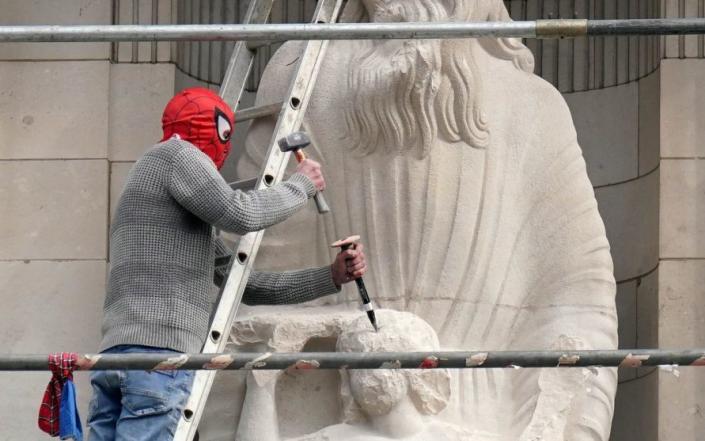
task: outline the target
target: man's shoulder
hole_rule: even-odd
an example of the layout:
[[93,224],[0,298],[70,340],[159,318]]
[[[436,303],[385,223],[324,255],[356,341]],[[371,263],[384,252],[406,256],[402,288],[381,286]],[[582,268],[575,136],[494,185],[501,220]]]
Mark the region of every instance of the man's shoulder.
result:
[[158,143],[153,146],[145,152],[143,158],[151,157],[160,158],[170,158],[175,156],[186,149],[193,146],[191,144],[184,140],[172,138]]
[[136,165],[157,164],[164,169],[169,168],[176,163],[182,163],[198,161],[209,161],[209,159],[205,154],[192,144],[184,140],[174,138],[156,144],[146,151],[142,157],[138,161]]

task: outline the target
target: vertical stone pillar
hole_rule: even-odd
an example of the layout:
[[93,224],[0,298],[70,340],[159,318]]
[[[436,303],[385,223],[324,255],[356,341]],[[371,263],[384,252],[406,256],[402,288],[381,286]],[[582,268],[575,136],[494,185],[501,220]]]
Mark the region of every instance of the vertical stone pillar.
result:
[[[702,177],[705,167],[702,160],[705,156],[705,95],[703,91],[705,70],[705,35],[693,36],[665,36],[661,76],[661,174],[660,251],[659,312],[658,343],[661,348],[695,348],[705,346],[705,290],[704,285],[705,259],[705,212],[702,208],[705,182]],[[705,428],[702,416],[705,400],[701,391],[705,389],[703,373],[692,368],[682,368],[677,372],[680,376],[664,371],[659,372],[659,440],[686,439],[700,439]],[[705,17],[705,0],[663,0],[662,11],[664,17]]]
[[[659,309],[660,313],[659,346],[663,348],[699,348],[705,346],[705,160],[705,59],[667,59],[662,62],[661,147],[662,180],[661,193],[661,231],[660,242],[661,274],[659,286]],[[693,368],[681,368],[679,377],[667,372],[659,372],[659,440],[686,439],[700,439],[705,431],[705,422],[702,417],[705,407],[705,378],[702,372]]]

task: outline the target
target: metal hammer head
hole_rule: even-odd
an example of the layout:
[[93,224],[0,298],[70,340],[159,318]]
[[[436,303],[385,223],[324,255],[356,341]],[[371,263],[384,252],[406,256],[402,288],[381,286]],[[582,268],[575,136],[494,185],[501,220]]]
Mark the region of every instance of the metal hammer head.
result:
[[301,149],[307,147],[311,143],[310,139],[306,133],[301,131],[293,132],[285,137],[278,140],[279,146],[282,152],[295,151],[293,150]]

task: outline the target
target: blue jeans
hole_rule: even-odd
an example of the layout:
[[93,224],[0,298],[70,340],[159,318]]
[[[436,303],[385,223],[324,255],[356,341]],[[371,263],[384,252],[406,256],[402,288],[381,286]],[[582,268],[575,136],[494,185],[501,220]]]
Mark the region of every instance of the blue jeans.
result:
[[[95,371],[90,374],[93,393],[88,416],[88,441],[171,441],[182,411],[191,390],[194,371]],[[156,352],[177,353],[171,350],[142,346],[122,345],[108,349],[102,353],[114,353]]]

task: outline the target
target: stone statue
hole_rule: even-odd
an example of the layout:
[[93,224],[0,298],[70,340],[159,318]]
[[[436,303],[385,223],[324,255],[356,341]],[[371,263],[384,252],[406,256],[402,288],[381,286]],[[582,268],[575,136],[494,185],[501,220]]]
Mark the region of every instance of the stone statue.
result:
[[[568,108],[558,91],[532,73],[534,59],[520,41],[511,39],[331,41],[302,127],[312,138],[311,156],[323,162],[332,214],[319,216],[313,207],[267,232],[256,265],[265,270],[321,264],[331,258],[330,242],[352,234],[360,234],[367,245],[370,267],[365,283],[378,306],[415,313],[434,327],[443,349],[488,350],[608,349],[617,348],[615,286],[608,243]],[[617,378],[615,370],[523,370],[477,370],[452,373],[452,390],[458,390],[440,416],[446,421],[505,440],[608,440]],[[510,20],[502,0],[350,0],[342,18],[349,21],[411,21]],[[258,105],[282,101],[303,43],[291,41],[282,46],[266,68],[257,97]],[[253,122],[237,169],[241,179],[257,175],[275,119],[269,118]],[[315,303],[357,308],[359,300],[353,288]]]

